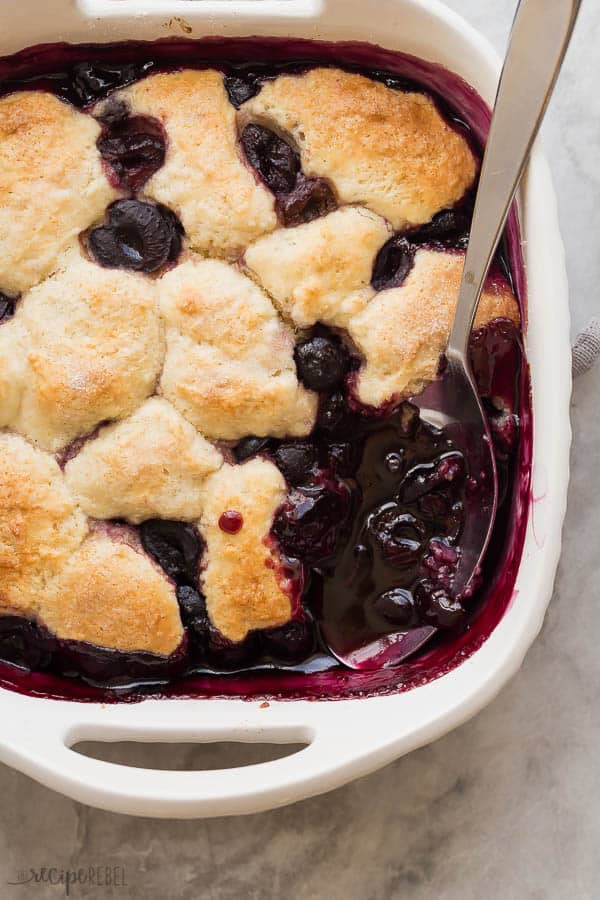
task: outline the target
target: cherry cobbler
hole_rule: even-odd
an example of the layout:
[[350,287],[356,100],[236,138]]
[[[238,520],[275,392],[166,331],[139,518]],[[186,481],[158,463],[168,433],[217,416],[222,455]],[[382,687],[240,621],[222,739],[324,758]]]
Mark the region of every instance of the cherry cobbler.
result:
[[411,400],[438,375],[459,289],[480,158],[478,135],[430,86],[349,60],[335,64],[324,48],[282,60],[283,47],[255,44],[256,62],[240,61],[240,49],[168,44],[106,48],[43,48],[0,65],[0,648],[5,680],[24,689],[84,696],[87,690],[148,689],[219,692],[233,678],[236,692],[333,693],[352,680],[325,645],[321,626],[325,614],[349,641],[434,626],[429,655],[464,639],[485,612],[487,587],[498,584],[515,511],[523,397],[520,317],[507,245],[498,253],[481,301],[470,346],[475,374],[491,422],[501,483],[499,520],[479,591],[469,601],[451,595],[448,575],[459,551],[468,478],[464,459],[444,433],[424,424]]

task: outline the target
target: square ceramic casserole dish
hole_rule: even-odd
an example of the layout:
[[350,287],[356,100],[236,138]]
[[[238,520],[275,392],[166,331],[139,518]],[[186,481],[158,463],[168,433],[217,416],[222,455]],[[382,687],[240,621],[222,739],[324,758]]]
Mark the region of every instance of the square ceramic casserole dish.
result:
[[[564,258],[550,173],[539,148],[533,154],[520,194],[520,219],[527,292],[526,350],[530,367],[533,421],[532,480],[527,496],[525,543],[511,601],[500,623],[474,653],[440,677],[404,692],[333,700],[189,699],[148,699],[132,704],[107,704],[52,700],[0,689],[0,759],[54,789],[85,803],[123,813],[163,817],[195,817],[250,813],[289,803],[337,787],[437,738],[478,712],[516,672],[541,626],[550,597],[558,559],[568,483],[570,371],[568,298]],[[431,62],[459,75],[491,105],[500,69],[500,60],[485,40],[466,23],[435,0],[197,0],[59,0],[47,6],[35,0],[0,1],[0,57],[37,44],[61,41],[72,43],[147,40],[183,35],[195,38],[268,36],[336,42],[365,42]],[[136,769],[88,758],[70,748],[83,740],[115,741],[202,742],[227,741],[306,744],[304,750],[275,761],[223,771],[187,772]]]

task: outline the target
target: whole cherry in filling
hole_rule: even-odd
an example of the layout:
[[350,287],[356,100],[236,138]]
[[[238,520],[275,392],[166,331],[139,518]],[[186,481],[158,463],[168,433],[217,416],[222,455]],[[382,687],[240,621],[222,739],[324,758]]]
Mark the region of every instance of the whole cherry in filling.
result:
[[196,586],[198,580],[199,564],[202,547],[199,535],[195,528],[189,523],[168,520],[152,519],[142,523],[140,527],[140,534],[143,546],[146,551],[164,570],[176,583]]
[[164,163],[166,152],[164,131],[158,119],[142,116],[128,116],[126,105],[114,103],[103,116],[105,127],[97,143],[99,151],[109,170],[116,185],[122,189],[133,193],[139,190]]
[[335,389],[343,380],[349,368],[349,355],[339,340],[324,328],[315,330],[313,335],[299,342],[296,346],[294,355],[299,378],[308,389],[318,392],[329,392]]
[[90,250],[97,262],[108,268],[120,268],[149,273],[156,271],[176,259],[180,252],[183,229],[175,214],[166,207],[136,200],[122,200],[114,203],[108,208],[108,224],[95,228],[90,232],[88,240]]
[[256,124],[249,124],[243,130],[241,140],[248,162],[277,198],[278,210],[285,226],[290,227],[309,222],[334,210],[338,204],[332,189],[327,180],[320,178],[308,178],[302,173],[300,157],[297,151],[279,135],[264,126]]
[[281,216],[286,227],[292,227],[313,221],[334,211],[337,207],[337,200],[328,181],[323,178],[309,178],[301,174],[298,179],[294,188],[291,192],[278,198],[278,204]]
[[300,170],[300,158],[297,152],[286,142],[272,131],[258,124],[249,124],[243,130],[241,139],[248,162],[274,194],[287,194],[293,190]]
[[24,668],[33,669],[43,669],[51,662],[53,642],[49,635],[33,622],[21,617],[7,615],[0,617],[0,659],[8,661]]
[[275,660],[283,662],[291,662],[308,658],[316,650],[316,645],[313,621],[305,611],[303,620],[294,620],[278,628],[265,631],[262,636],[262,641],[265,652]]

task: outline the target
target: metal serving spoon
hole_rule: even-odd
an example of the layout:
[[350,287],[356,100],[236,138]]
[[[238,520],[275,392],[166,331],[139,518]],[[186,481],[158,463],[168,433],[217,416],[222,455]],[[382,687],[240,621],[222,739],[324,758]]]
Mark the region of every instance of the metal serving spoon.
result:
[[[489,426],[476,389],[468,354],[469,338],[486,276],[501,237],[508,213],[544,115],[566,52],[582,0],[520,0],[499,85],[489,135],[483,160],[459,296],[445,356],[446,363],[441,377],[410,401],[419,407],[421,419],[437,428],[443,428],[458,450],[463,453],[473,489],[467,492],[460,554],[450,592],[454,597],[468,596],[489,542],[497,508],[498,482]],[[437,630],[429,626],[402,633],[380,636],[361,646],[348,649],[348,628],[344,629],[344,647],[336,646],[336,623],[328,620],[328,612],[325,607],[321,624],[324,637],[334,655],[351,668],[372,669],[397,664],[421,647]]]

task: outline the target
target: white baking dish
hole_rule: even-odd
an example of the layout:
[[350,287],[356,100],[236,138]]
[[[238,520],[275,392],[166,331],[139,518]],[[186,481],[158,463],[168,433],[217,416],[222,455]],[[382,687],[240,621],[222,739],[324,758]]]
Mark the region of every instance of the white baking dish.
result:
[[[137,704],[107,705],[38,699],[0,689],[0,759],[49,786],[87,804],[125,813],[165,817],[195,817],[254,812],[281,805],[339,786],[441,736],[483,708],[517,670],[539,629],[550,597],[559,551],[568,480],[570,360],[567,283],[554,194],[546,161],[536,150],[520,197],[525,259],[528,276],[529,320],[526,340],[532,378],[534,424],[533,499],[514,601],[489,639],[460,666],[425,686],[391,696],[331,701],[273,701],[269,704],[232,699],[194,700],[147,700]],[[435,0],[121,0],[59,0],[43,5],[36,0],[0,1],[0,56],[43,41],[102,42],[131,38],[154,39],[193,28],[193,36],[288,35],[321,39],[366,41],[435,61],[460,75],[491,103],[501,63],[492,49],[473,29]],[[189,742],[230,741],[309,744],[305,750],[276,761],[224,771],[180,772],[135,769],[84,757],[69,748],[80,740]]]

